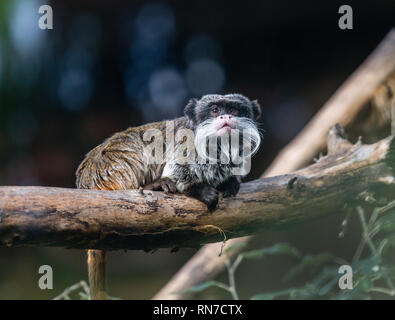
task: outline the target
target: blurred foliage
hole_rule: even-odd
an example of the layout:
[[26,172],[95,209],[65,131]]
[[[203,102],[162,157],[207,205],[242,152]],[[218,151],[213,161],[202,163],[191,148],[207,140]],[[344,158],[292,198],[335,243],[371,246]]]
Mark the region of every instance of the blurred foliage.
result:
[[[252,259],[263,259],[271,255],[289,255],[297,258],[299,262],[284,275],[282,281],[287,282],[304,273],[308,273],[311,278],[303,287],[293,287],[273,292],[266,292],[257,294],[249,298],[256,300],[270,300],[278,298],[301,299],[334,299],[338,300],[359,299],[370,299],[377,298],[377,293],[390,297],[395,297],[395,288],[393,282],[395,278],[395,268],[389,264],[388,257],[394,253],[395,241],[395,200],[383,207],[377,207],[371,213],[369,221],[366,223],[365,212],[360,206],[356,208],[362,227],[362,239],[350,263],[343,259],[326,252],[313,255],[309,254],[301,255],[297,249],[286,243],[279,243],[265,248],[241,252],[232,263],[228,260],[227,264],[229,284],[216,281],[209,281],[187,289],[182,292],[200,292],[211,287],[218,287],[230,293],[235,300],[239,298],[236,288],[234,274],[242,261]],[[340,265],[349,265],[352,269],[352,289],[340,289],[339,280],[344,274],[339,271]],[[226,254],[235,249],[241,249],[244,244],[227,248],[223,253]],[[360,258],[366,246],[370,252],[362,259]]]

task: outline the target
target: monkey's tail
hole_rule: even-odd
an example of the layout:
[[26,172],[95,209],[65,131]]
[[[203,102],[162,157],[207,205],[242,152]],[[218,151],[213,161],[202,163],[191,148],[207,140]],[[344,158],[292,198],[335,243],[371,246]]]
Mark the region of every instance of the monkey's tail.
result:
[[107,300],[106,279],[106,251],[100,250],[87,250],[88,260],[88,269],[90,288],[90,295],[92,300]]

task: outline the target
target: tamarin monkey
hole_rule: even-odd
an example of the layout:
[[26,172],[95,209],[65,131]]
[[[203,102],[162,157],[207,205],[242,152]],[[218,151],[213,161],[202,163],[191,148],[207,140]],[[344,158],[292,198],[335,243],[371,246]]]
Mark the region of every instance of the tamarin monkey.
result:
[[[226,95],[206,95],[199,99],[190,99],[184,110],[184,116],[173,120],[152,123],[127,129],[114,135],[92,150],[86,155],[76,172],[78,188],[104,190],[137,189],[163,190],[167,193],[179,192],[202,201],[210,211],[214,211],[218,203],[218,195],[221,191],[224,197],[235,196],[239,190],[241,177],[248,173],[244,168],[248,158],[256,152],[259,147],[261,140],[256,121],[261,114],[261,109],[257,101],[252,101],[240,94],[228,94]],[[91,299],[107,299],[105,271],[106,252],[101,250],[88,250],[88,267]],[[149,132],[161,133],[164,137],[169,134],[169,126],[170,122],[176,132],[192,132],[192,150],[185,151],[185,135],[170,147],[166,139],[163,139],[163,151],[166,156],[163,161],[149,161],[153,157],[152,150],[146,147],[152,143],[152,135],[144,136]],[[195,150],[198,154],[195,158],[189,157],[188,161],[177,161],[187,153],[190,156]],[[213,141],[214,152],[212,152],[208,140]],[[234,156],[240,156],[241,161],[234,161]],[[249,151],[246,152],[245,143],[249,144]],[[237,139],[233,139],[233,132],[237,133]],[[228,140],[220,140],[225,137],[232,137]],[[222,141],[232,140],[230,144]],[[233,169],[243,169],[238,172]]]

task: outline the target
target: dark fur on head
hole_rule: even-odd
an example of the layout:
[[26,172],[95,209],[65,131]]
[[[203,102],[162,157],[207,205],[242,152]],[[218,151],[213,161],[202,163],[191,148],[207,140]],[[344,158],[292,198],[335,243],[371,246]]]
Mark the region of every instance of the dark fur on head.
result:
[[212,94],[203,96],[200,100],[194,98],[190,99],[185,108],[184,111],[185,116],[195,125],[200,123],[205,120],[209,117],[210,107],[215,104],[216,105],[223,108],[223,111],[229,113],[230,108],[234,108],[238,109],[240,117],[246,117],[251,119],[255,121],[261,116],[261,108],[257,100],[252,101],[243,95],[241,94],[229,94],[225,95]]

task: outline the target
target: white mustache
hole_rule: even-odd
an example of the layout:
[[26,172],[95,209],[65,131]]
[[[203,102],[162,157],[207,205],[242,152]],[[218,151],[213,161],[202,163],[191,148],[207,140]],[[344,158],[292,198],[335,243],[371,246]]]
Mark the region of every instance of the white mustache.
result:
[[[231,157],[233,160],[239,156],[240,145],[239,138],[241,132],[242,136],[241,144],[243,151],[243,158],[250,157],[254,155],[258,150],[261,143],[261,135],[254,121],[248,118],[237,118],[237,128],[232,130],[232,134],[221,137],[220,136],[222,148],[220,147],[221,161],[228,161],[224,163],[229,163]],[[217,134],[218,128],[213,123],[215,119],[214,118],[210,118],[198,125],[195,132],[195,141],[194,139],[195,148],[199,156],[204,160],[214,161],[214,163],[217,163]],[[231,140],[230,149],[230,154],[229,151],[229,136]],[[209,149],[207,154],[207,144]]]

